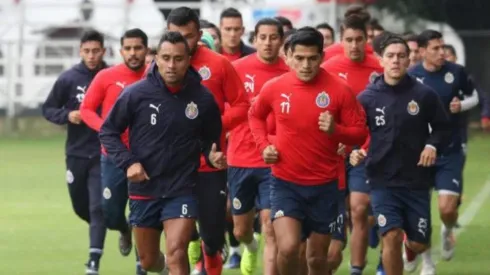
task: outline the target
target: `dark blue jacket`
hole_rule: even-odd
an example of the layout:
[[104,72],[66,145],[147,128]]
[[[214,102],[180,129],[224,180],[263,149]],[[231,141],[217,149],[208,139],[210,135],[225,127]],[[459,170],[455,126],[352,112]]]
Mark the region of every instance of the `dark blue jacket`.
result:
[[107,67],[104,62],[102,67],[98,70],[94,71],[88,69],[82,61],[68,70],[62,73],[56,81],[52,89],[42,107],[42,112],[44,117],[51,122],[58,125],[68,124],[67,128],[66,155],[71,156],[87,158],[100,157],[100,144],[97,133],[82,122],[78,125],[70,123],[68,119],[68,115],[71,111],[78,110],[84,97],[88,87],[97,73],[101,70]]
[[[129,187],[129,195],[157,198],[178,196],[192,193],[197,180],[197,174],[202,151],[208,157],[213,142],[219,145],[222,128],[220,111],[212,94],[201,83],[201,78],[195,70],[189,69],[185,77],[183,86],[179,92],[172,94],[165,85],[156,65],[153,63],[146,78],[127,87],[120,96],[103,124],[99,135],[102,144],[107,151],[108,155],[118,167],[126,171],[129,166],[135,163],[141,163],[151,180],[140,183],[132,183]],[[129,126],[129,151],[121,141],[120,136]]]
[[[387,187],[407,187],[413,189],[427,189],[434,184],[434,169],[417,166],[420,156],[426,145],[434,146],[439,152],[450,141],[451,129],[449,118],[437,94],[430,88],[407,75],[397,86],[391,86],[384,82],[383,76],[377,77],[358,98],[366,113],[371,136],[371,140],[366,161],[366,173],[372,188]],[[428,124],[430,124],[433,132],[429,133]]]
[[418,79],[418,81],[432,88],[439,96],[447,113],[449,114],[451,120],[452,132],[451,142],[448,144],[448,148],[443,149],[441,153],[448,154],[454,152],[462,152],[462,147],[461,145],[464,141],[464,132],[461,130],[467,128],[467,122],[466,113],[462,112],[455,114],[450,113],[449,106],[453,98],[456,97],[463,101],[464,96],[472,96],[474,89],[473,82],[469,80],[469,78],[464,67],[458,64],[447,62],[437,71],[433,72],[425,70],[421,62],[410,69],[409,73]]

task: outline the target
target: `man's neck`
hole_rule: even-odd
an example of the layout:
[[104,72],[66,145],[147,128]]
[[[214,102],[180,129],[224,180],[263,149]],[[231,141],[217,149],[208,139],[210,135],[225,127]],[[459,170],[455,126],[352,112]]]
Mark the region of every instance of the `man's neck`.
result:
[[434,65],[429,63],[425,61],[423,61],[422,64],[425,70],[429,71],[430,72],[435,72],[441,69],[441,67],[439,66]]
[[257,53],[257,57],[260,62],[265,64],[269,65],[277,63],[278,59],[281,57],[277,56],[274,58],[270,60],[267,60],[263,58]]
[[224,53],[228,54],[233,55],[239,52],[240,50],[240,46],[231,48],[230,47],[222,46],[221,49],[222,53]]
[[385,73],[384,78],[385,83],[386,83],[391,86],[397,86],[395,85],[399,84],[403,77],[399,78],[392,78],[388,76]]

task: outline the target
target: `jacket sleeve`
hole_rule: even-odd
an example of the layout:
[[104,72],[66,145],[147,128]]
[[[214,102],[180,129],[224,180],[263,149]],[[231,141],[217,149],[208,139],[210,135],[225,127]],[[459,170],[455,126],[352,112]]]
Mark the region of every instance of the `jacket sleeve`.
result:
[[435,148],[439,153],[446,146],[450,143],[452,130],[450,121],[449,116],[444,107],[442,102],[438,96],[435,91],[430,90],[427,94],[425,101],[425,105],[428,111],[428,121],[430,129],[431,129],[429,137],[426,142],[426,146],[430,146]]
[[42,112],[44,117],[49,121],[55,124],[62,125],[69,123],[68,116],[70,111],[74,111],[66,108],[64,106],[69,100],[69,87],[64,80],[59,78],[55,83],[50,92],[47,98],[42,106]]
[[88,126],[98,132],[99,132],[103,122],[103,120],[97,112],[103,101],[105,97],[105,91],[103,83],[104,78],[103,73],[98,73],[90,85],[87,91],[83,102],[80,108],[80,111],[82,119]]
[[99,136],[101,143],[106,150],[109,157],[115,162],[116,166],[126,171],[129,166],[139,161],[136,158],[121,141],[121,135],[128,127],[132,114],[130,90],[126,90],[117,100],[115,104],[100,128]]
[[222,121],[223,127],[225,131],[229,131],[240,124],[247,120],[247,115],[250,105],[249,101],[247,97],[243,83],[233,67],[229,61],[225,60],[223,62],[223,89],[225,96],[225,101],[230,104],[230,108],[225,111],[222,117]]
[[[262,153],[265,148],[271,144],[269,138],[267,124],[267,120],[268,116],[272,113],[272,103],[273,91],[270,87],[270,83],[266,83],[262,88],[256,100],[252,105],[248,114],[249,118],[249,124],[251,131],[256,143],[258,150]],[[272,137],[272,142],[274,139]]]
[[461,102],[461,111],[467,111],[477,106],[479,102],[479,95],[476,89],[475,84],[472,77],[467,75],[464,69],[463,68],[461,73],[462,77],[467,77],[464,79],[462,78],[461,89],[462,90],[464,95],[465,95],[464,99]]
[[209,106],[207,106],[206,112],[203,118],[203,126],[201,134],[202,147],[202,151],[204,155],[205,160],[208,166],[216,168],[212,164],[209,158],[211,150],[213,144],[216,144],[218,151],[221,151],[220,144],[221,146],[222,125],[221,116],[219,108],[213,96],[210,94]]
[[335,129],[332,137],[340,143],[350,146],[362,145],[365,141],[368,134],[368,130],[366,126],[366,117],[364,111],[350,89],[346,88],[345,91],[341,91],[342,100],[340,100],[341,104],[343,105],[339,106],[340,113],[338,123],[335,124]]

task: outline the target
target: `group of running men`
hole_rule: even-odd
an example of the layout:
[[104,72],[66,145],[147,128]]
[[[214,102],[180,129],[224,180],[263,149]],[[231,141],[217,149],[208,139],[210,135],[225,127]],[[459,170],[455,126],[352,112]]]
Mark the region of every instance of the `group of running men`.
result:
[[[140,29],[127,30],[120,39],[123,63],[110,67],[102,60],[105,53],[103,36],[96,31],[87,31],[81,39],[80,50],[82,61],[59,76],[43,107],[43,114],[50,122],[67,125],[66,160],[66,179],[74,212],[90,225],[90,249],[85,274],[98,274],[107,229],[120,231],[119,250],[124,257],[131,253],[133,235],[136,243],[136,273],[220,275],[228,258],[230,268],[240,268],[242,274],[299,274],[322,275],[335,273],[342,261],[342,251],[347,245],[347,232],[350,232],[350,274],[363,274],[368,246],[376,248],[381,238],[381,254],[377,274],[400,275],[405,270],[414,272],[422,257],[422,275],[436,274],[430,250],[431,230],[430,200],[432,188],[437,191],[441,221],[441,258],[449,261],[454,255],[454,235],[461,199],[467,125],[465,112],[477,105],[481,99],[462,66],[455,64],[455,52],[438,31],[426,30],[419,34],[398,35],[384,30],[362,6],[352,6],[346,11],[340,30],[340,43],[335,43],[335,31],[327,24],[297,29],[285,18],[264,18],[257,23],[249,47],[241,41],[244,31],[242,15],[232,7],[222,12],[219,27],[198,17],[196,13],[187,7],[176,8],[168,15],[165,32],[154,50],[149,49],[147,35]],[[263,271],[256,270],[263,237]],[[165,255],[160,250],[161,230],[165,233]],[[483,128],[489,128],[488,112],[482,120]],[[128,220],[125,214],[128,199],[130,211]],[[224,248],[226,238],[230,243],[229,251]]]

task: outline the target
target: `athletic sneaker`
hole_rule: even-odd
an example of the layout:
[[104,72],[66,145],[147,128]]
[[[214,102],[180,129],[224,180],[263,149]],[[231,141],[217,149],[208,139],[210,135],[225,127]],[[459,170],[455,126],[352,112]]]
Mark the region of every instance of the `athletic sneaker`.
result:
[[385,275],[385,274],[382,261],[382,250],[380,253],[378,267],[377,265],[376,275]]
[[407,244],[408,240],[406,234],[404,234],[403,251],[404,270],[411,273],[415,271],[417,269],[419,262],[420,259],[417,254],[407,247]]
[[188,250],[189,263],[193,266],[196,265],[199,260],[201,256],[201,240],[195,240],[197,241],[192,241],[189,243]]
[[225,245],[224,243],[221,253],[221,255],[223,263],[224,264],[228,261],[229,253],[229,248],[227,243],[225,241]]
[[445,225],[441,225],[441,256],[442,260],[446,261],[450,261],[454,255],[455,241],[454,237],[453,232],[449,232]]
[[436,270],[435,265],[432,261],[422,261],[422,267],[420,275],[434,275],[436,274]]
[[254,275],[257,268],[258,250],[254,252],[249,251],[245,246],[244,251],[242,257],[240,266],[241,274],[244,275]]
[[136,275],[147,275],[147,272],[142,268],[140,264],[137,264],[136,267]]
[[[221,275],[222,273],[223,265],[223,261],[221,256],[221,252],[217,252],[215,255],[211,256],[208,255],[203,251],[204,264],[204,268],[207,275]],[[203,250],[204,250],[204,242],[202,245]]]
[[200,260],[195,264],[194,269],[191,273],[191,275],[201,275],[203,270],[203,262],[204,261]]
[[86,269],[85,274],[88,275],[98,275],[99,273],[98,268],[99,270],[99,264],[95,261],[91,260],[93,261],[89,261],[86,265]]
[[233,253],[233,254],[229,256],[229,260],[227,264],[225,265],[225,269],[236,269],[240,268],[241,259],[242,259],[241,255],[237,253]]
[[124,234],[121,233],[120,235],[119,242],[119,250],[122,256],[127,256],[131,253],[132,247],[132,237],[131,226],[129,226],[129,230]]

